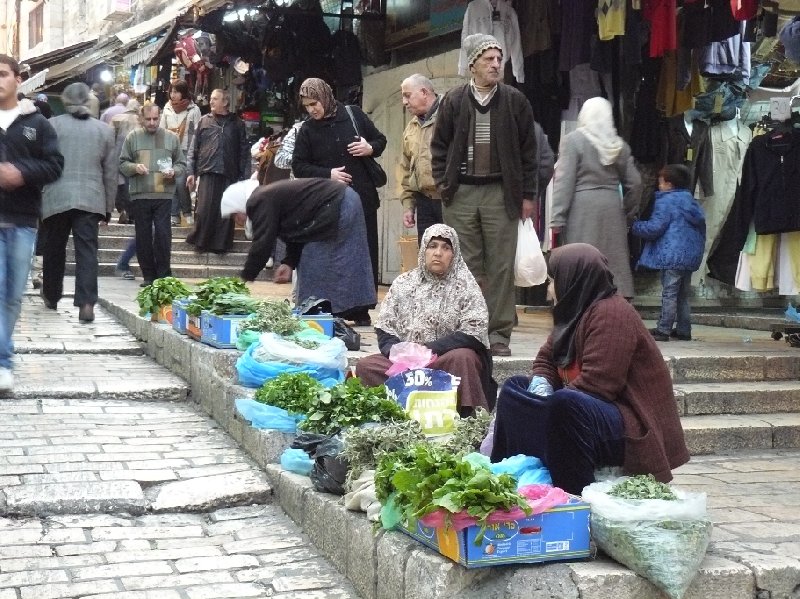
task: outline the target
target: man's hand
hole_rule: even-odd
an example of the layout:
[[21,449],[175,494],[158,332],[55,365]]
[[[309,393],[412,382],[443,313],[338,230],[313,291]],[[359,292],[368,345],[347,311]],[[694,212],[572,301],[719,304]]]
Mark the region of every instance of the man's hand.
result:
[[521,209],[520,215],[520,219],[524,221],[525,220],[533,215],[535,211],[536,205],[534,201],[529,199],[523,199]]
[[21,173],[17,167],[12,164],[7,162],[0,163],[0,188],[9,191],[23,186],[25,183]]
[[175,178],[175,173],[174,169],[169,169],[165,171],[161,171],[164,178],[170,180]]
[[273,276],[273,283],[282,284],[289,283],[291,280],[292,272],[292,268],[286,264],[281,264],[278,268]]
[[412,209],[405,209],[403,216],[403,223],[406,228],[410,228],[415,226],[416,222],[415,221],[415,211]]
[[371,156],[373,153],[373,148],[363,137],[359,137],[358,140],[351,143],[347,146],[348,151],[352,156],[363,157]]
[[136,174],[141,175],[146,175],[150,172],[149,171],[148,167],[143,164],[140,163],[136,164],[135,169]]
[[344,166],[331,169],[331,175],[330,177],[332,180],[344,183],[348,185],[352,182],[352,175],[346,172]]
[[194,191],[195,187],[195,176],[193,175],[189,175],[186,180],[186,184],[187,188],[191,191]]

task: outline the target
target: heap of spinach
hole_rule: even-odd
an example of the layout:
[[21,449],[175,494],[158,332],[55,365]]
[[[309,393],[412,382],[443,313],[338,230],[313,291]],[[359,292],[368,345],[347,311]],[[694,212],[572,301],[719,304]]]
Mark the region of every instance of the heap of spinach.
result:
[[255,313],[262,301],[247,294],[241,293],[224,293],[214,297],[213,296],[209,310],[212,314],[219,315],[245,315]]
[[165,277],[154,280],[151,284],[141,289],[136,296],[136,300],[139,306],[139,315],[144,316],[149,313],[154,314],[163,306],[170,306],[175,299],[188,297],[191,293],[189,288],[180,280],[174,277]]
[[186,309],[187,313],[192,316],[200,316],[202,311],[210,309],[216,297],[231,293],[244,294],[249,294],[249,290],[244,281],[236,277],[214,277],[203,282],[197,287],[196,296],[188,305]]
[[382,457],[377,466],[375,477],[376,493],[378,500],[385,504],[391,494],[395,494],[395,503],[403,512],[403,519],[411,525],[418,519],[441,508],[452,515],[464,511],[476,519],[484,530],[488,516],[498,510],[508,510],[518,506],[527,514],[532,513],[526,500],[516,492],[516,480],[509,474],[496,475],[486,468],[476,467],[442,447],[421,443]]
[[306,373],[285,373],[268,380],[255,392],[254,399],[259,402],[284,409],[293,414],[307,414],[311,409],[318,395],[324,388],[321,383]]

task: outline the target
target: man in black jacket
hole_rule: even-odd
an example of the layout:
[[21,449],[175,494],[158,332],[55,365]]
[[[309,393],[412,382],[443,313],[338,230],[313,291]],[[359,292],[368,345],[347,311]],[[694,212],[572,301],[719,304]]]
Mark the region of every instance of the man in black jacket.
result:
[[13,391],[13,353],[12,334],[21,309],[21,300],[27,283],[36,237],[36,230],[40,213],[42,186],[59,179],[65,162],[59,151],[56,133],[48,121],[28,99],[17,100],[17,88],[21,81],[19,63],[10,56],[0,54],[0,179],[0,282],[0,349],[0,393]]

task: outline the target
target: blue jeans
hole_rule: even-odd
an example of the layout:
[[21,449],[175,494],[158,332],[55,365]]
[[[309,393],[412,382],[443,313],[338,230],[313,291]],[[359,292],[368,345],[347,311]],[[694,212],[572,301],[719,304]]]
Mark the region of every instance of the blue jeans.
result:
[[126,271],[130,270],[130,261],[137,253],[136,239],[132,238],[128,243],[125,249],[121,255],[117,263],[116,268],[122,271]]
[[689,303],[691,271],[681,270],[661,270],[662,294],[662,304],[661,315],[657,325],[658,331],[664,334],[670,335],[674,323],[676,323],[676,332],[680,335],[691,336],[691,316]]
[[9,226],[11,227],[0,227],[0,305],[4,309],[0,320],[0,367],[8,369],[13,368],[12,359],[14,350],[12,338],[14,329],[21,310],[21,302],[26,287],[36,240],[36,229],[31,227]]

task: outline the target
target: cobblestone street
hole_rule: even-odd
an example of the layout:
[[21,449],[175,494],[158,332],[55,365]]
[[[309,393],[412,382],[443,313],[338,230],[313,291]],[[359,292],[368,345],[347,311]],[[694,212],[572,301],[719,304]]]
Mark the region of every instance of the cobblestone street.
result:
[[44,308],[37,296],[26,296],[15,340],[17,348],[15,396],[0,401],[0,599],[202,599],[248,597],[320,598],[345,599],[358,597],[346,579],[314,549],[299,529],[272,500],[272,491],[262,470],[209,418],[188,401],[186,383],[145,356],[133,337],[97,306],[97,320],[91,325],[78,324],[76,310],[65,297],[57,313]]

